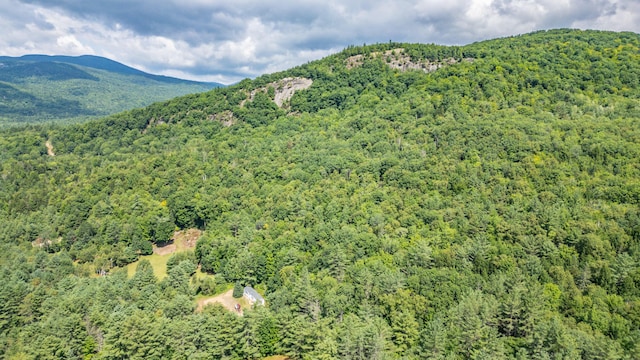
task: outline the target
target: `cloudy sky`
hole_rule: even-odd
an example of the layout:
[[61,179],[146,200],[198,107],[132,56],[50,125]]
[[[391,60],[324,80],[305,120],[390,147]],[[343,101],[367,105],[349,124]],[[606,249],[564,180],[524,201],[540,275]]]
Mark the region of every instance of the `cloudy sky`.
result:
[[393,41],[461,45],[480,40],[529,32],[535,30],[562,27],[640,32],[640,0],[341,0],[68,0],[0,0],[0,55],[17,56],[25,54],[92,55],[104,56],[148,72],[197,80],[230,83],[249,77],[285,69],[337,52],[349,45]]

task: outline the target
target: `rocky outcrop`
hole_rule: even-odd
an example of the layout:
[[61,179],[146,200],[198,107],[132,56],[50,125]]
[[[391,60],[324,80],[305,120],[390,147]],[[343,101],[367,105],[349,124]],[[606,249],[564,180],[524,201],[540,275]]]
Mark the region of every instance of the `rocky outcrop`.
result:
[[[388,50],[382,53],[380,52],[374,52],[369,55],[373,57],[382,57],[388,66],[401,71],[416,70],[421,70],[427,73],[433,72],[443,67],[459,63],[460,61],[452,57],[437,61],[421,60],[414,60],[407,54],[405,52],[403,48],[395,48],[397,49]],[[347,58],[345,61],[345,65],[348,70],[362,65],[366,55],[359,54]],[[467,58],[460,60],[463,62],[472,62],[473,58]]]
[[[310,79],[299,77],[288,77],[268,84],[267,86],[255,89],[249,94],[249,101],[253,100],[257,92],[268,92],[269,87],[275,89],[274,101],[278,107],[282,107],[289,101],[296,91],[306,89],[312,85],[313,81]],[[244,100],[240,106],[244,105]]]
[[285,78],[273,84],[275,92],[274,102],[280,107],[286,102],[289,101],[296,91],[306,89],[310,87],[313,82],[311,79],[297,77],[295,78]]
[[212,121],[217,121],[221,123],[224,127],[228,127],[234,124],[235,124],[236,120],[232,111],[227,110],[216,114],[212,114],[208,116],[208,119]]
[[348,57],[345,61],[345,65],[349,70],[362,65],[364,61],[364,55],[360,54],[356,55],[355,55]]

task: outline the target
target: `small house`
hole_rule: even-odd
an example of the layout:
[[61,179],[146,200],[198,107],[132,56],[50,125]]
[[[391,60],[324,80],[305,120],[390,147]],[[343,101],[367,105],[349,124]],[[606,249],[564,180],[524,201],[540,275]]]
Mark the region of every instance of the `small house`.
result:
[[264,299],[256,290],[251,287],[248,286],[244,288],[243,295],[252,304],[256,303],[256,301],[259,305],[263,305],[265,304],[265,300]]

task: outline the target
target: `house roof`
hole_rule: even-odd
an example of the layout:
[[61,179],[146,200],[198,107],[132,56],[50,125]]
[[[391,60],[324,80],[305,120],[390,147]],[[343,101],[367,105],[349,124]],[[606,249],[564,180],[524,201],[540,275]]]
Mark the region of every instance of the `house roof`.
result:
[[259,301],[264,301],[263,297],[254,289],[251,287],[248,286],[244,288],[244,293],[250,296]]

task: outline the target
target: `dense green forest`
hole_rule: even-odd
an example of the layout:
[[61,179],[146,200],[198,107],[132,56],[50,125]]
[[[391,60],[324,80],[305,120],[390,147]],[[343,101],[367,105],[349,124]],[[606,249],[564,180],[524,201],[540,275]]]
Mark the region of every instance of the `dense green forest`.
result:
[[85,121],[166,100],[182,95],[206,91],[222,85],[215,83],[203,83],[149,74],[108,59],[94,56],[82,56],[78,57],[60,56],[28,55],[19,58],[0,56],[0,127],[42,123],[68,123]]
[[[0,136],[0,357],[11,359],[257,359],[277,354],[296,359],[639,359],[640,350],[640,34],[555,29],[457,47],[390,43],[348,48],[337,54],[282,72],[77,125],[47,125],[2,129]],[[133,277],[123,267],[151,253],[153,244],[167,242],[175,229],[204,230],[194,250],[169,259],[166,277],[158,279],[147,260],[139,261]],[[235,284],[255,286],[268,302],[239,316],[216,304],[196,311],[196,297],[214,294]],[[280,81],[287,78],[311,79],[312,86],[299,90],[280,107],[274,103]],[[215,280],[204,283],[193,275],[197,266]]]

